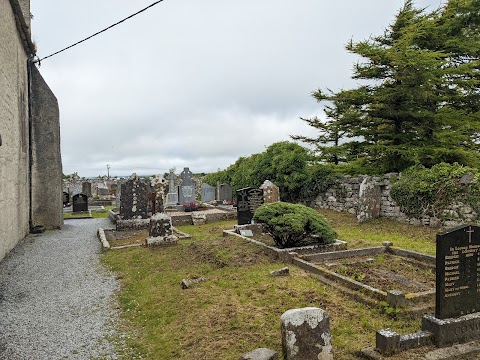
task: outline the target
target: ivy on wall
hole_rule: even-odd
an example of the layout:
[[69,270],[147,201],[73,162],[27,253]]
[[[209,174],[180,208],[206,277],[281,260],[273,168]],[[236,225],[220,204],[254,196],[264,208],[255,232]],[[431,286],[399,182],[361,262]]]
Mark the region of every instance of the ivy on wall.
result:
[[434,216],[441,219],[445,216],[444,212],[450,204],[458,203],[462,203],[471,207],[477,214],[477,220],[480,213],[480,172],[476,169],[460,165],[457,163],[452,164],[440,163],[430,168],[426,168],[420,165],[409,168],[402,172],[400,179],[394,183],[389,194],[392,198],[400,207],[402,212],[411,217],[420,218],[423,216]]

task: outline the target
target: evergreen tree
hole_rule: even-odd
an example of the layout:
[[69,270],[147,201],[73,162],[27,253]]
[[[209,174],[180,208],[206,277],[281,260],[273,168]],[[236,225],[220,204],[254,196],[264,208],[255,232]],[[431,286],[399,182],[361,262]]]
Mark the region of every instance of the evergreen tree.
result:
[[303,120],[320,131],[318,138],[296,136],[292,138],[316,145],[323,160],[334,163],[346,162],[362,164],[367,171],[380,172],[399,171],[414,164],[422,164],[429,167],[440,162],[459,163],[472,166],[478,166],[480,127],[480,56],[480,0],[450,0],[442,9],[428,13],[414,7],[412,1],[407,1],[384,34],[356,43],[352,41],[346,46],[347,50],[362,57],[365,61],[355,64],[352,78],[366,81],[356,89],[327,93],[317,89],[312,96],[319,102],[326,101],[330,103],[325,109],[328,120],[323,122],[316,118]]

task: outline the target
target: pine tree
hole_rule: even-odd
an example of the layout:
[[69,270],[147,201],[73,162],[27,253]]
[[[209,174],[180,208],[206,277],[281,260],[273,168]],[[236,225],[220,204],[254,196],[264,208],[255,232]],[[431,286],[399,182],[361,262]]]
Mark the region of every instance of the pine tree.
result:
[[399,171],[414,164],[422,164],[429,167],[440,162],[459,163],[472,166],[479,166],[480,108],[480,75],[479,70],[480,38],[480,0],[450,0],[443,8],[429,13],[414,7],[412,1],[407,1],[385,33],[357,43],[350,41],[345,49],[360,56],[365,60],[355,65],[352,78],[365,81],[365,85],[352,89],[326,94],[320,90],[314,91],[313,96],[316,100],[331,103],[325,109],[328,120],[323,122],[317,118],[303,120],[320,131],[318,138],[298,136],[292,138],[316,145],[322,160],[334,163],[345,162],[352,164],[359,163],[375,172]]

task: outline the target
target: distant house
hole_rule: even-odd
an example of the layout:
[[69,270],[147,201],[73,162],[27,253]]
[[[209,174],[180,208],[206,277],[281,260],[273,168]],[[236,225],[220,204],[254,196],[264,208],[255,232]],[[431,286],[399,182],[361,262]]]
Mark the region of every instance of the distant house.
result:
[[42,225],[48,228],[61,228],[63,224],[62,207],[62,171],[60,149],[59,110],[56,98],[43,79],[33,62],[36,50],[31,40],[30,27],[30,0],[0,0],[0,186],[0,261],[21,240],[34,228]]

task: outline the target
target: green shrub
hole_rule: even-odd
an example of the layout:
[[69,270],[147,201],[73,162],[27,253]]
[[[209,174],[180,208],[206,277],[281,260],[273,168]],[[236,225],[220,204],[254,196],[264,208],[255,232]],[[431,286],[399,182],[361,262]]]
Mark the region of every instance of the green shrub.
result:
[[256,211],[253,218],[257,221],[264,224],[267,230],[272,236],[277,246],[281,248],[311,244],[326,244],[335,242],[336,232],[324,217],[313,209],[300,204],[293,204],[282,202],[261,205]]
[[416,217],[422,217],[423,215],[434,216],[442,219],[442,211],[454,202],[460,202],[470,205],[478,214],[480,210],[480,174],[477,169],[463,166],[457,163],[453,164],[441,163],[429,168],[420,165],[406,169],[399,180],[393,184],[390,193],[393,200],[400,206],[401,210],[409,216]]

